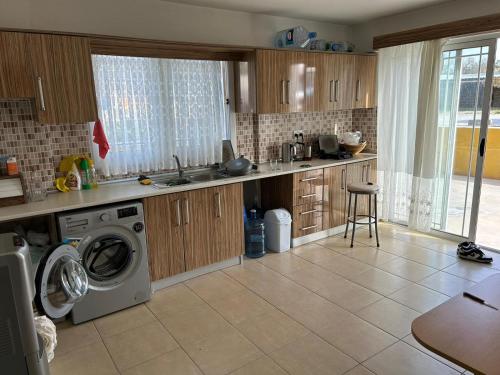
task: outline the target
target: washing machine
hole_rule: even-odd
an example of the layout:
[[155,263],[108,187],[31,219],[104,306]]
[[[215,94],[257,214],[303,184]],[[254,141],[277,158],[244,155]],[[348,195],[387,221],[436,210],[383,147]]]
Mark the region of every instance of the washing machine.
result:
[[[58,246],[44,257],[38,266],[36,283],[38,292],[37,305],[51,318],[61,317],[71,312],[73,323],[77,324],[150,300],[151,294],[144,217],[142,203],[133,202],[57,214],[60,238],[66,242],[74,242],[76,247],[69,245]],[[63,296],[61,304],[58,294]],[[81,295],[85,288],[87,293]]]

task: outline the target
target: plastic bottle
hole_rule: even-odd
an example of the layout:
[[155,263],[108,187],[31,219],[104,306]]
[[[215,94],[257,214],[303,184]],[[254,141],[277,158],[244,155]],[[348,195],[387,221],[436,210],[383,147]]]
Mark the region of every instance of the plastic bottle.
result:
[[83,158],[80,163],[81,177],[81,185],[83,190],[89,190],[92,188],[91,183],[91,178],[88,159]]
[[326,51],[327,49],[327,42],[323,39],[314,39],[316,40],[312,40],[309,44],[309,49],[311,50]]
[[257,213],[255,209],[250,209],[250,216],[245,227],[245,255],[250,258],[257,258],[262,257],[265,253],[265,243],[264,228],[264,224],[263,220],[257,217]]
[[94,161],[91,159],[89,159],[89,163],[90,179],[91,188],[95,190],[98,186],[97,179],[97,173],[95,167]]
[[75,162],[73,162],[72,166],[66,177],[66,184],[69,189],[72,190],[76,191],[77,190],[81,190],[81,177]]
[[11,156],[7,159],[6,164],[7,174],[10,176],[16,175],[19,173],[16,159],[14,156]]
[[310,32],[302,26],[297,26],[292,28],[280,31],[276,35],[274,41],[274,46],[277,48],[306,48],[312,39],[316,38],[317,34],[316,32]]

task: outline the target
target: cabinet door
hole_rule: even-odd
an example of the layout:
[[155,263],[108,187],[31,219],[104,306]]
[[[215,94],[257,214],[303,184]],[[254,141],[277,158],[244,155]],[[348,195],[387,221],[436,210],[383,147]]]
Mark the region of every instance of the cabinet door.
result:
[[181,211],[181,205],[184,193],[178,194],[169,194],[153,197],[146,198],[143,200],[145,216],[149,261],[149,267],[151,280],[155,281],[181,273],[185,272],[184,251],[183,223]]
[[307,54],[304,52],[289,51],[282,53],[284,61],[280,62],[284,65],[286,74],[285,79],[285,103],[282,112],[306,112],[306,95],[305,91],[306,77],[306,62]]
[[0,32],[0,98],[29,98],[34,96],[35,89],[31,80],[30,68],[26,53],[26,39],[24,33],[8,32]]
[[259,113],[276,113],[280,112],[280,108],[284,100],[284,81],[278,63],[278,52],[273,50],[257,50],[256,55],[257,93],[257,109]]
[[35,95],[40,122],[49,123],[81,123],[95,121],[97,116],[95,93],[92,70],[90,49],[87,38],[52,35],[30,34],[28,38],[28,52],[32,66],[32,80],[37,88]]
[[376,63],[377,61],[376,56],[358,55],[355,58],[354,90],[353,101],[353,108],[372,108],[376,106]]
[[324,229],[333,228],[342,225],[346,223],[346,165],[341,166],[337,166],[324,169],[325,188],[324,195],[324,208],[323,223]]
[[335,106],[334,110],[347,109],[352,109],[353,85],[352,86],[355,63],[356,56],[345,54],[340,54],[333,56],[337,59],[337,63],[335,67],[335,79],[337,83],[334,89]]
[[243,213],[243,189],[241,183],[215,187],[210,194],[212,201],[211,207],[213,207],[212,216],[213,229],[214,237],[211,258],[210,256],[211,263],[218,262],[242,255],[244,252],[244,236]]
[[325,78],[327,73],[326,70],[326,62],[325,55],[321,53],[308,53],[306,56],[305,81],[305,111],[309,111],[316,112],[324,110],[325,100],[324,101],[325,93],[325,88],[328,84],[328,82]]
[[323,202],[319,201],[294,207],[293,210],[292,235],[292,238],[297,238],[321,231],[323,228]]

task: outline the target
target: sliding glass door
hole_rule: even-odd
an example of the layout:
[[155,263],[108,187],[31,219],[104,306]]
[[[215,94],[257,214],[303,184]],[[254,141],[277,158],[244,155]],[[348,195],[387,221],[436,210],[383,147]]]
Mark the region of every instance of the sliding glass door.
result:
[[439,113],[438,124],[437,175],[436,182],[439,187],[434,198],[436,208],[433,223],[435,229],[474,240],[476,236],[481,193],[481,187],[488,130],[496,46],[496,38],[479,41],[450,44],[445,46],[442,57],[442,67],[440,83]]

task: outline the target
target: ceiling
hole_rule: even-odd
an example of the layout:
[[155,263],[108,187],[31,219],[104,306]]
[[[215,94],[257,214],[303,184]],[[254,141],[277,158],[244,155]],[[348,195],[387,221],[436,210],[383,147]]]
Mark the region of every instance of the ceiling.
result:
[[392,15],[449,1],[452,0],[305,0],[187,0],[164,0],[166,1],[223,9],[242,11],[251,13],[298,18],[313,20],[339,23],[344,24],[353,24],[366,21],[383,16]]

